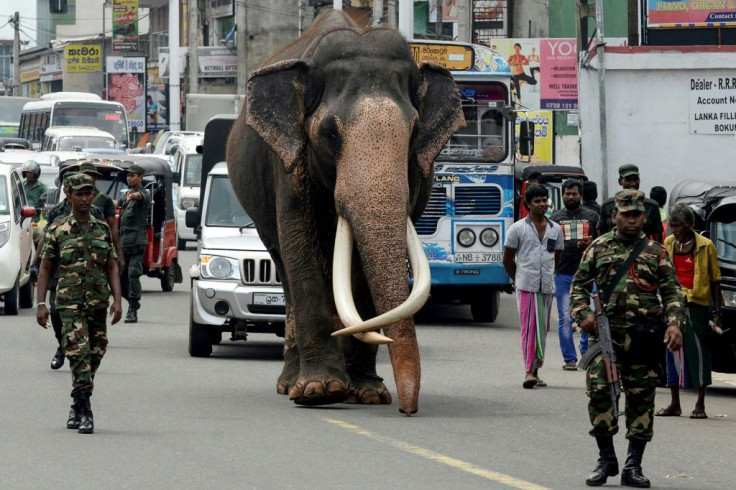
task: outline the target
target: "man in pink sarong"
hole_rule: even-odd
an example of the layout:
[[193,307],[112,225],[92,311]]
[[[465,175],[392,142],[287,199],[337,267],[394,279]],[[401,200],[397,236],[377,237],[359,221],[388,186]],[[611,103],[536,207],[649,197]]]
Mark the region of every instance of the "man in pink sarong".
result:
[[517,303],[520,316],[522,351],[526,374],[523,383],[524,388],[543,387],[547,385],[538,377],[538,370],[543,365],[546,337],[549,327],[551,308],[554,297],[554,270],[560,259],[565,244],[560,226],[546,217],[549,195],[547,188],[542,185],[530,185],[524,194],[524,203],[529,211],[529,215],[513,224],[508,230],[504,247],[503,264],[516,289]]

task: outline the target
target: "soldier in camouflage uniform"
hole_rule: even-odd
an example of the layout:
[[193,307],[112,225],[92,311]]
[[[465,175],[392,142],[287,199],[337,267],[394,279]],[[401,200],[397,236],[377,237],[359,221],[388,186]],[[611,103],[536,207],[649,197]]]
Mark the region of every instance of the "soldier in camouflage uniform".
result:
[[[55,307],[56,287],[57,280],[55,276],[51,282],[49,288],[49,307],[51,322],[57,342],[57,348],[50,364],[51,369],[58,370],[63,366],[65,357],[62,345],[62,321]],[[72,207],[70,201],[65,198],[54,206],[46,215],[46,224],[42,234],[44,234],[52,224],[67,217],[71,213]],[[33,264],[30,269],[31,280],[35,283],[38,277],[38,268],[41,262],[41,255],[45,241],[43,235],[38,244]],[[103,204],[103,201],[93,198],[93,204],[90,208],[90,212],[96,219],[109,222],[103,213],[109,213],[109,210],[103,211],[103,206],[98,206],[95,204]],[[66,187],[66,179],[63,183],[67,195],[71,194],[71,190]],[[112,213],[112,219],[114,223],[115,211],[113,206]]]
[[36,322],[45,327],[49,318],[49,312],[45,300],[51,278],[58,272],[56,306],[63,323],[62,342],[72,371],[73,387],[71,394],[73,401],[66,428],[77,429],[81,433],[93,433],[94,427],[89,397],[92,393],[94,376],[106,351],[107,341],[106,315],[111,291],[113,296],[113,302],[109,312],[113,324],[117,323],[122,315],[121,298],[117,258],[106,223],[92,216],[90,212],[94,186],[90,177],[83,174],[76,174],[65,177],[73,212],[62,220],[52,224],[46,233],[38,282]]
[[[594,314],[590,309],[590,289],[594,280],[597,284],[599,293],[607,290],[621,264],[642,240],[648,240],[647,245],[615,287],[603,311],[610,321],[611,333],[626,400],[625,415],[629,445],[628,456],[622,472],[621,485],[637,487],[649,487],[651,482],[642,475],[641,462],[646,443],[652,439],[655,390],[661,374],[662,341],[673,351],[679,350],[682,344],[681,328],[685,324],[682,292],[676,277],[673,263],[664,248],[644,235],[642,231],[646,217],[643,193],[637,190],[622,190],[615,195],[616,209],[612,216],[617,227],[595,240],[585,252],[578,270],[573,279],[570,298],[573,317],[582,329],[596,336],[597,330]],[[612,436],[618,432],[617,420],[613,418],[613,405],[608,388],[602,356],[598,355],[589,365],[586,377],[587,393],[590,398],[588,408],[592,429],[589,433],[596,438],[600,452],[598,464],[586,481],[588,486],[597,486],[606,482],[607,477],[618,475],[618,463],[615,455]],[[663,323],[667,325],[665,333],[661,330],[652,332],[651,328]],[[658,289],[661,296],[661,303],[657,295]]]
[[120,224],[122,248],[125,258],[125,265],[121,272],[121,281],[123,296],[129,303],[129,308],[125,318],[125,323],[137,323],[137,312],[140,308],[141,290],[140,277],[143,273],[143,256],[148,239],[147,235],[146,226],[151,204],[151,197],[149,191],[142,187],[142,178],[145,172],[144,168],[135,164],[127,168],[127,180],[129,188],[122,204],[120,219]]

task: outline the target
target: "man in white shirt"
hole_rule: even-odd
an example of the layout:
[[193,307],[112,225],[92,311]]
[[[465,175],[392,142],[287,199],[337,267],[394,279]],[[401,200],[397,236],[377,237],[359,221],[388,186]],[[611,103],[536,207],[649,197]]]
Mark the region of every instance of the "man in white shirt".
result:
[[554,270],[560,259],[564,244],[562,233],[560,226],[546,217],[549,195],[547,188],[541,185],[531,185],[526,190],[523,201],[529,210],[529,215],[513,224],[508,231],[504,248],[503,263],[506,271],[515,285],[521,326],[522,351],[526,374],[523,384],[524,388],[542,387],[547,385],[538,376],[538,370],[543,364],[545,347],[554,292]]

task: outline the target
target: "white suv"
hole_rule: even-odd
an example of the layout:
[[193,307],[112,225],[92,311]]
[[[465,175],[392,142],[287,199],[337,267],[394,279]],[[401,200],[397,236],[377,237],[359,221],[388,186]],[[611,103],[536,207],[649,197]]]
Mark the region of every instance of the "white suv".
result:
[[28,206],[20,175],[13,165],[5,164],[0,164],[0,299],[4,304],[4,314],[9,315],[17,315],[19,306],[23,308],[29,308],[33,306],[33,292],[29,272],[33,251],[31,219],[35,214],[35,208]]
[[214,166],[207,178],[200,225],[198,221],[198,210],[193,208],[187,209],[186,218],[190,227],[199,229],[200,235],[197,262],[190,270],[192,280],[189,337],[189,354],[194,357],[205,357],[211,354],[213,344],[219,344],[223,332],[231,332],[231,340],[246,340],[248,332],[271,333],[284,337],[285,305],[283,289],[273,262],[259,237],[253,222],[237,200],[228,176],[226,164],[222,162]]

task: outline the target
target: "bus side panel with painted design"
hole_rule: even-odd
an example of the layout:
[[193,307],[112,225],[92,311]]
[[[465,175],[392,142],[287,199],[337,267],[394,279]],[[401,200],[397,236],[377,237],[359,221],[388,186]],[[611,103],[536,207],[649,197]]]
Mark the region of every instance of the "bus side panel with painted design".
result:
[[432,300],[438,302],[456,302],[470,304],[474,321],[493,322],[497,316],[500,292],[511,291],[511,282],[502,265],[503,245],[508,229],[514,221],[514,118],[511,109],[511,74],[507,61],[487,47],[469,44],[431,41],[411,41],[410,46],[416,62],[429,61],[445,66],[451,73],[460,93],[467,126],[452,136],[435,161],[433,190],[427,207],[415,226],[429,260],[432,279]]

